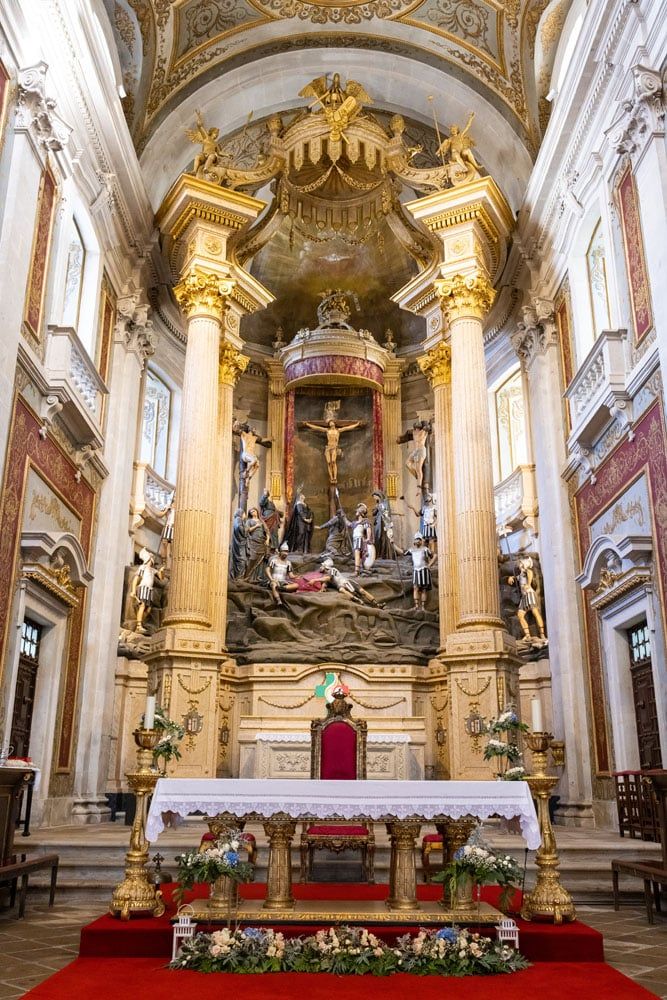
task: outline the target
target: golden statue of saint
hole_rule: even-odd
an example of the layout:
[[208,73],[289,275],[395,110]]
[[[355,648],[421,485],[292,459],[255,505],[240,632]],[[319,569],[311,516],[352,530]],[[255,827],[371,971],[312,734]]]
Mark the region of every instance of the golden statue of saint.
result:
[[187,129],[185,133],[188,139],[195,144],[201,144],[201,150],[194,159],[193,174],[200,179],[207,179],[207,176],[223,165],[223,160],[227,159],[219,142],[219,129],[214,127],[209,129],[205,127],[201,111],[196,111],[196,129]]
[[468,134],[475,115],[471,112],[465,127],[462,131],[457,124],[450,125],[450,136],[443,140],[437,151],[442,158],[444,164],[450,167],[449,177],[451,184],[456,185],[476,179],[480,176],[480,166],[477,162],[473,152],[476,141]]

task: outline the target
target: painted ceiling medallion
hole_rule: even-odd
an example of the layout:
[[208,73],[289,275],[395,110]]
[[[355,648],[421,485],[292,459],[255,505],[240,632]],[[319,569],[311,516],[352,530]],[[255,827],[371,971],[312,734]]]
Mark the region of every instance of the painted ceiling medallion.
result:
[[308,2],[301,0],[253,0],[254,5],[259,9],[284,18],[296,18],[318,24],[333,23],[356,24],[375,18],[385,19],[406,13],[419,6],[421,0],[312,0]]

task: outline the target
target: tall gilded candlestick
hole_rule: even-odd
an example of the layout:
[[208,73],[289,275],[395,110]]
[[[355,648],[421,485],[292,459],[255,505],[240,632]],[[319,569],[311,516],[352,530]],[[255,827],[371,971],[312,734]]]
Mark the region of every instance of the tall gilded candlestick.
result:
[[159,777],[158,773],[153,767],[153,750],[160,737],[160,730],[143,728],[133,731],[137,748],[137,770],[126,774],[129,785],[136,797],[136,809],[130,835],[130,842],[126,857],[125,878],[114,890],[109,910],[110,914],[127,921],[132,915],[161,916],[165,909],[160,893],[150,879],[146,867],[149,845],[145,835],[147,807],[147,796],[152,792]]
[[558,849],[548,809],[550,793],[558,782],[558,777],[546,773],[547,751],[553,738],[551,734],[543,732],[534,732],[526,735],[526,741],[531,751],[534,772],[526,778],[532,793],[537,802],[538,816],[542,840],[536,853],[537,877],[535,886],[524,898],[521,913],[522,919],[559,923],[576,919],[576,913],[570,893],[560,884]]

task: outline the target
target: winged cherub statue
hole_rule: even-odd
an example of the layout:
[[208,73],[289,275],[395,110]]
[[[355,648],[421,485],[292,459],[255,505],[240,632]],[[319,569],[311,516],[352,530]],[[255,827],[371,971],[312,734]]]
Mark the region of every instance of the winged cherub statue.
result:
[[220,170],[224,165],[223,161],[227,159],[219,142],[219,129],[214,127],[209,129],[205,127],[201,111],[196,111],[196,129],[187,129],[185,133],[188,139],[195,144],[201,144],[201,150],[194,159],[193,174],[200,179],[207,179],[207,175]]
[[314,98],[311,109],[317,104],[321,105],[321,111],[330,129],[330,141],[337,142],[344,138],[344,131],[359,113],[364,105],[373,101],[360,83],[348,79],[346,86],[342,87],[339,73],[334,73],[331,85],[328,85],[326,75],[315,79],[300,91],[299,96]]
[[480,166],[476,160],[472,149],[476,143],[468,133],[475,115],[471,112],[465,127],[462,132],[457,124],[450,125],[450,136],[444,139],[437,151],[442,157],[443,161],[449,168],[449,178],[452,185],[456,185],[477,179],[480,175]]

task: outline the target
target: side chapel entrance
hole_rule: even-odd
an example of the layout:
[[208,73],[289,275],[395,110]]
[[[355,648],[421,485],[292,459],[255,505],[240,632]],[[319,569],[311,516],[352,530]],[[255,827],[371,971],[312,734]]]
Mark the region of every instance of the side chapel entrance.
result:
[[30,737],[32,724],[42,628],[38,623],[26,618],[23,622],[21,629],[20,650],[10,740],[10,744],[13,748],[13,755],[17,757],[27,757],[29,753]]
[[644,619],[631,627],[627,632],[630,655],[630,663],[640,759],[640,766],[642,770],[662,767],[657,709],[652,667],[650,637],[647,620]]

